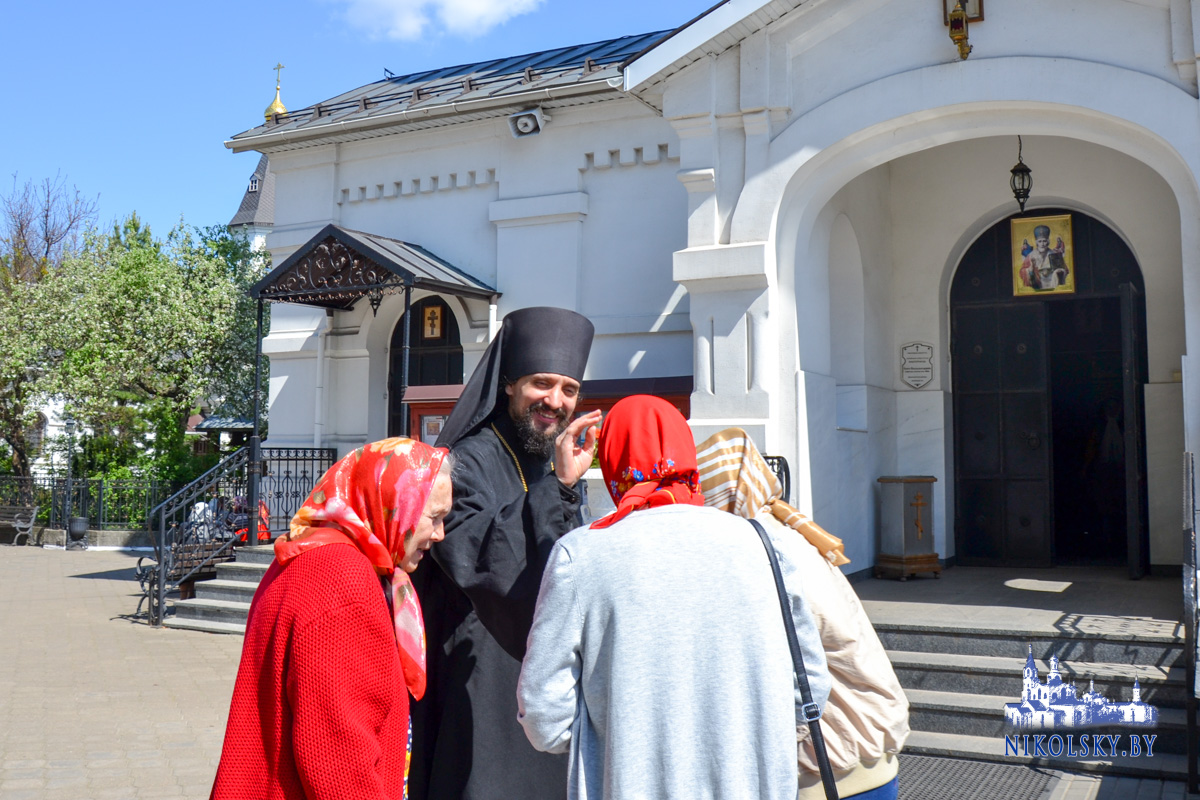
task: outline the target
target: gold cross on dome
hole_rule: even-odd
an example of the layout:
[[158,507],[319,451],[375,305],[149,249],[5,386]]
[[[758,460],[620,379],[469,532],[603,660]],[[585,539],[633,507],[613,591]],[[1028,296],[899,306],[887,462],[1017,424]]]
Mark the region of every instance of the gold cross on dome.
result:
[[915,526],[917,530],[917,537],[919,541],[923,533],[923,528],[921,520],[921,509],[928,506],[928,503],[924,502],[923,494],[919,492],[915,496],[915,501],[909,505],[916,508],[916,515]]
[[280,82],[280,72],[285,66],[278,62],[275,68],[277,73],[277,87]]

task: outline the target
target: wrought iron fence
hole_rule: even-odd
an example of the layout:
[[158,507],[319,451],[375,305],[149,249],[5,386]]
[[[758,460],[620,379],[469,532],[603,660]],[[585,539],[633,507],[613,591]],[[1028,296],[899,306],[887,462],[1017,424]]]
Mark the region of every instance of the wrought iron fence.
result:
[[165,611],[165,596],[183,583],[212,572],[216,563],[231,559],[236,545],[274,537],[287,529],[288,522],[309,494],[314,483],[336,461],[336,450],[324,448],[263,448],[260,487],[260,513],[255,515],[248,506],[249,449],[241,448],[228,456],[207,472],[155,506],[149,513],[155,536],[155,554],[152,562],[143,564],[139,559],[138,576],[147,602],[150,622],[155,625],[161,624]]
[[[89,528],[97,530],[147,530],[150,510],[172,492],[175,487],[165,482],[141,480],[112,480],[94,478],[90,479],[72,479],[70,486],[72,516],[89,518]],[[0,505],[38,507],[36,524],[58,529],[66,528],[67,482],[64,477],[32,477],[0,476]]]
[[267,506],[269,517],[269,528],[273,537],[286,532],[291,518],[307,498],[315,483],[332,465],[336,459],[336,450],[325,448],[262,448],[264,470],[260,482],[260,498]]

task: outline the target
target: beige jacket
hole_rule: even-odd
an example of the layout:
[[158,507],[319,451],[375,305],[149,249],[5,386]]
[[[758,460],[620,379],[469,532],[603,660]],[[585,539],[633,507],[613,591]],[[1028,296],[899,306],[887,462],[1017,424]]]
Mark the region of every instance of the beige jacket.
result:
[[[887,783],[897,773],[897,756],[909,733],[908,702],[883,647],[855,592],[841,570],[822,557],[814,546],[804,547],[806,561],[802,566],[804,593],[817,626],[833,681],[830,696],[820,722],[840,794],[846,796]],[[807,725],[798,728],[801,798],[824,796]],[[755,518],[772,532],[785,527],[768,512],[761,513]]]

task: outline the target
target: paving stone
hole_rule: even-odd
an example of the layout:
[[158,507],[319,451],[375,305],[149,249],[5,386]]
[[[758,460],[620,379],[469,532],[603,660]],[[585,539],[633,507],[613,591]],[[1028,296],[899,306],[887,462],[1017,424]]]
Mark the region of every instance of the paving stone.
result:
[[[5,612],[0,624],[0,663],[7,665],[0,684],[0,796],[7,800],[72,798],[94,800],[202,800],[207,797],[220,750],[242,638],[181,631],[162,631],[126,618],[137,606],[136,585],[128,576],[136,556],[118,551],[55,551],[30,548],[6,548],[0,561],[0,601]],[[13,770],[42,770],[40,777],[15,779],[15,775],[36,774]]]
[[44,778],[24,778],[20,779],[10,779],[0,782],[0,796],[7,797],[9,792],[14,792],[22,790],[39,790],[45,788],[45,782]]

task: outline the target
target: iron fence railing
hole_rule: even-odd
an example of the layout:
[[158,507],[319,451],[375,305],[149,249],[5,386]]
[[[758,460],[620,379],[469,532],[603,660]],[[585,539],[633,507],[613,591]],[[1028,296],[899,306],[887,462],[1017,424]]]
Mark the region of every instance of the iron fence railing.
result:
[[186,582],[213,572],[216,563],[231,559],[236,544],[269,540],[287,529],[288,522],[307,497],[315,482],[336,461],[336,450],[325,448],[262,448],[259,513],[253,514],[247,501],[250,471],[249,448],[242,448],[225,457],[217,465],[158,504],[149,512],[155,539],[154,561],[139,560],[138,578],[143,588],[150,623],[160,625],[166,612],[166,595]]
[[263,448],[263,469],[260,481],[260,499],[267,507],[272,538],[286,532],[292,517],[307,498],[317,480],[330,468],[336,459],[336,450],[327,448]]
[[[73,479],[70,483],[71,505],[70,516],[88,518],[90,528],[96,530],[147,530],[150,510],[178,487],[166,482],[146,480]],[[66,529],[68,483],[65,477],[32,477],[0,476],[0,505],[38,507],[35,523],[57,529]]]

